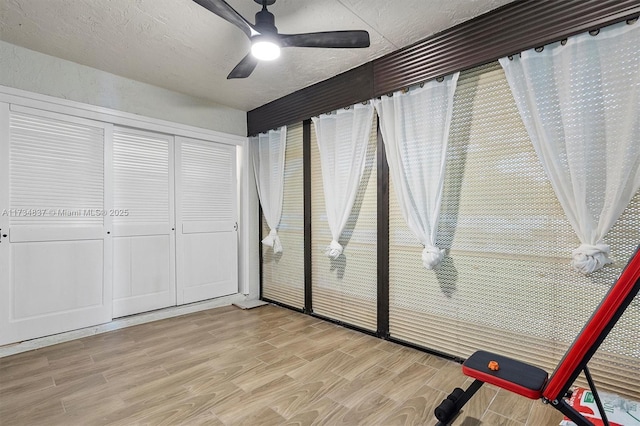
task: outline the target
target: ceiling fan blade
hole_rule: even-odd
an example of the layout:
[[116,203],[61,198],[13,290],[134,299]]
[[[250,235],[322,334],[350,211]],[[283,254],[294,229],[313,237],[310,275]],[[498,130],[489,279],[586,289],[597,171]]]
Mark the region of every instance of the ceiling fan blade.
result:
[[332,48],[364,48],[370,46],[370,39],[367,31],[359,30],[336,31],[298,34],[290,34],[292,35],[282,34],[279,36],[282,47],[309,47]]
[[258,33],[253,27],[253,26],[228,4],[223,0],[192,0],[196,3],[231,23],[243,31],[249,38]]
[[258,64],[258,60],[249,52],[236,66],[230,73],[227,77],[227,79],[232,79],[245,78],[249,76],[253,71]]

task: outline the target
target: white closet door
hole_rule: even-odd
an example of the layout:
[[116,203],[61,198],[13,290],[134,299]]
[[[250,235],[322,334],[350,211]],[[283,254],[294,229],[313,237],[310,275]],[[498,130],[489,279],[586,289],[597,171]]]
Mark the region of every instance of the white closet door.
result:
[[176,305],[175,268],[175,249],[173,191],[173,136],[124,128],[115,127],[113,133],[113,245],[114,249],[113,314],[114,318]]
[[111,138],[112,125],[35,110],[2,104],[0,110],[0,185],[3,189],[0,197],[0,345],[62,332],[110,321],[112,310],[112,253],[110,229],[111,223],[109,192],[110,148],[105,142]]
[[177,250],[177,304],[184,304],[231,294],[238,292],[237,251],[237,196],[236,173],[236,147],[180,137],[176,137],[176,160]]

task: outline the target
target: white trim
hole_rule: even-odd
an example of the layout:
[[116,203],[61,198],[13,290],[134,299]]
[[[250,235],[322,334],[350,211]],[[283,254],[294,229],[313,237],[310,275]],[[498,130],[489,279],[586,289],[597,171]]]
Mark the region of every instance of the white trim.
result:
[[[239,154],[237,159],[238,163],[246,164],[248,167],[237,168],[238,174],[238,203],[239,207],[245,207],[238,209],[239,213],[238,215],[239,225],[238,229],[239,237],[239,248],[244,247],[245,250],[240,249],[238,254],[239,264],[239,292],[245,295],[251,295],[250,287],[251,271],[249,259],[247,257],[253,247],[252,240],[258,240],[254,236],[250,236],[251,215],[253,211],[250,195],[250,190],[255,183],[252,173],[253,168],[249,166],[250,162],[248,145],[244,147],[238,147]],[[241,183],[247,183],[243,186]],[[255,193],[253,197],[257,198]]]
[[[113,239],[113,218],[110,214],[103,217],[103,273],[104,278],[102,299],[103,306],[107,307],[109,319],[113,319],[113,307],[114,303],[113,294],[113,266],[114,262]],[[103,209],[107,212],[113,208],[113,133],[114,125],[110,123],[105,126],[104,140],[103,179],[104,205]]]
[[245,146],[247,142],[246,137],[196,127],[135,114],[58,98],[0,85],[0,101],[16,105],[49,111],[57,112],[68,115],[100,121],[122,126],[131,127],[174,135],[187,137],[228,144]]
[[182,203],[182,192],[178,190],[182,188],[182,143],[181,138],[175,136],[173,145],[174,173],[174,215],[175,224],[174,228],[175,248],[175,272],[176,304],[179,306],[184,303],[184,293],[177,287],[181,284],[184,273],[183,263],[184,265],[184,254],[182,248],[182,240],[183,236],[182,227],[182,213],[181,209]]
[[[9,231],[10,216],[1,213],[6,209],[10,209],[10,188],[8,183],[10,179],[10,113],[9,104],[0,103],[0,231],[8,237],[2,237],[0,244],[0,281],[10,277],[12,273],[12,268],[10,256],[10,239],[12,235]],[[12,296],[11,286],[2,282],[0,285],[0,341],[7,331],[4,327],[11,316]]]
[[171,230],[170,233],[170,257],[172,261],[170,263],[170,290],[172,294],[172,301],[177,306],[177,268],[176,231],[177,227],[176,216],[176,202],[175,181],[176,177],[175,170],[175,140],[175,136],[171,136],[168,146],[169,165],[169,217]]

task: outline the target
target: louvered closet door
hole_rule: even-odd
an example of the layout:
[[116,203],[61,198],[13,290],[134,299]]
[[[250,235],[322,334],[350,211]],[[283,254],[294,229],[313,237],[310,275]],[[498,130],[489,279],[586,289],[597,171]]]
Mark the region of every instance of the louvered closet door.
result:
[[231,294],[238,292],[237,269],[237,208],[236,147],[180,137],[176,137],[176,161],[177,265],[177,304],[184,304]]
[[112,309],[111,263],[112,255],[110,228],[112,219],[108,193],[110,151],[105,141],[110,139],[111,125],[13,106],[11,112],[5,103],[0,110],[0,182],[3,189],[0,195],[0,345],[67,331],[110,321]]
[[175,272],[175,248],[173,192],[173,136],[117,127],[113,131],[113,206],[115,214],[113,218],[113,243],[114,247],[113,316],[118,317],[176,305]]

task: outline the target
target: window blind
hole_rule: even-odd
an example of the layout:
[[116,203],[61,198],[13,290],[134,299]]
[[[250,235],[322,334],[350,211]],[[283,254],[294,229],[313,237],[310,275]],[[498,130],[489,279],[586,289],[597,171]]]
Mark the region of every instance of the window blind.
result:
[[331,260],[325,254],[325,250],[332,238],[328,224],[326,214],[319,153],[314,128],[311,132],[312,218],[312,280],[313,312],[320,315],[369,330],[376,330],[377,322],[377,189],[376,167],[377,118],[374,118],[366,158],[365,169],[358,193],[348,222],[339,241],[344,247],[344,253],[336,260]]
[[[390,244],[389,255],[390,295],[390,333],[392,337],[464,359],[477,349],[490,350],[530,362],[551,372],[624,266],[640,240],[640,195],[636,195],[607,237],[615,263],[586,277],[570,269],[568,254],[579,243],[558,202],[531,145],[503,73],[497,62],[461,73],[456,92],[437,245],[450,251],[439,269],[430,272],[421,266],[420,258],[421,246],[404,223],[392,188],[390,198]],[[640,304],[635,300],[591,361],[590,367],[597,384],[603,389],[636,399],[640,398]]]
[[[283,253],[274,254],[272,248],[261,245],[262,255],[262,285],[263,297],[301,310],[304,306],[304,208],[303,175],[303,139],[302,122],[287,127],[287,136],[285,158],[283,200],[282,215],[278,232],[283,248]],[[262,216],[262,232],[265,237],[269,232],[266,220]]]

